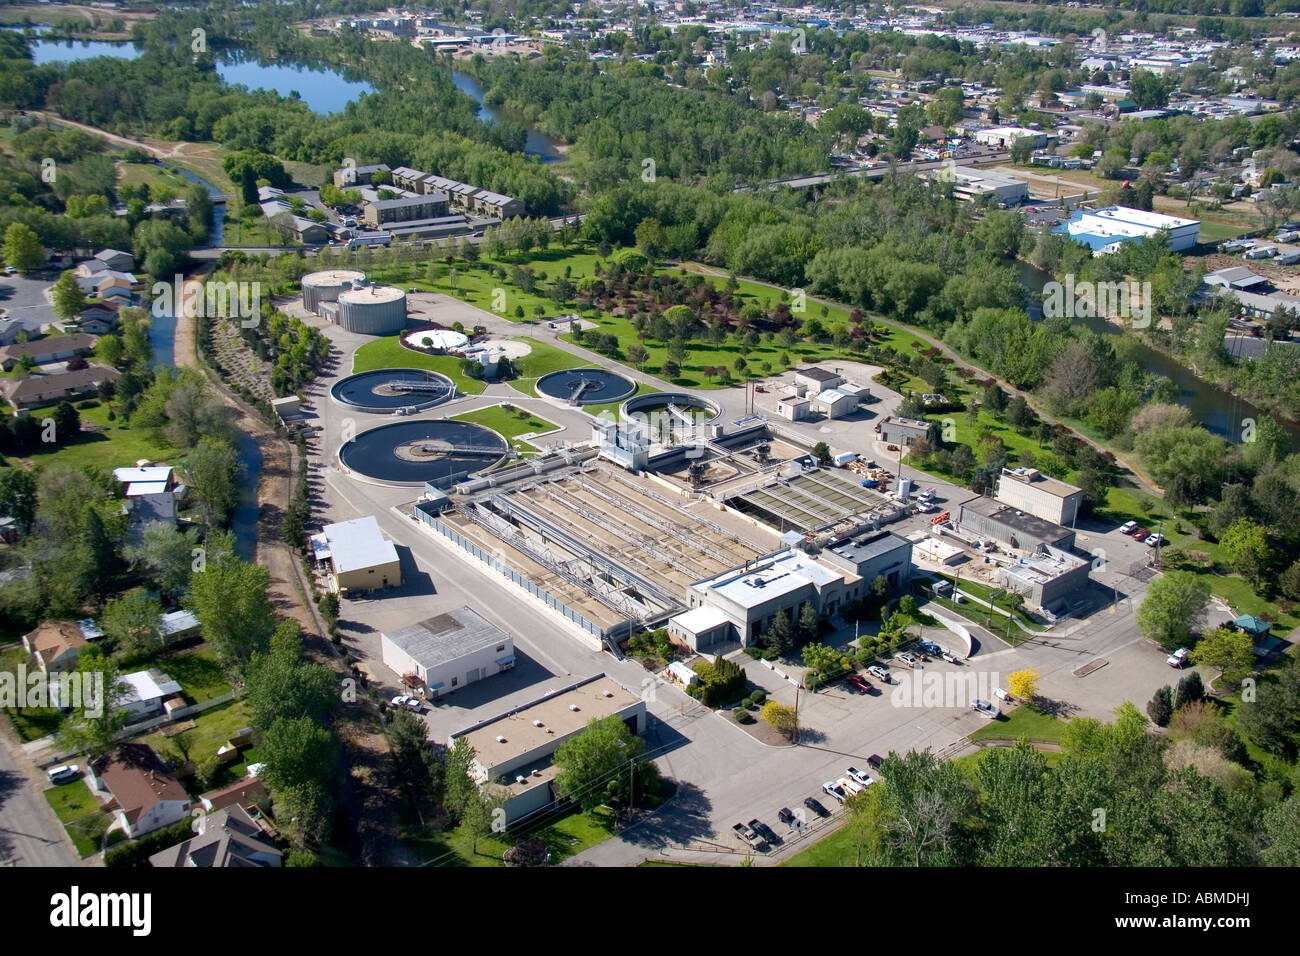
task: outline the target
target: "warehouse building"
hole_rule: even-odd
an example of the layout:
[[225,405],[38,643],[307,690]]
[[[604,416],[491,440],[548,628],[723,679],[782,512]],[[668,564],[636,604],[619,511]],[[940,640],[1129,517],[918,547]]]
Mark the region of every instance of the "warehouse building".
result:
[[1015,205],[1029,200],[1028,182],[991,170],[979,170],[971,168],[950,168],[933,171],[929,174],[934,181],[951,183],[954,198],[966,201],[986,200],[1007,205]]
[[513,639],[468,607],[462,607],[380,636],[383,662],[401,677],[406,686],[431,698],[439,698],[458,689],[511,668],[515,662]]
[[402,578],[399,559],[394,545],[383,536],[375,516],[366,516],[347,521],[326,525],[320,533],[310,538],[317,564],[328,565],[338,592],[343,595],[401,586]]
[[493,785],[494,794],[503,797],[507,823],[548,808],[558,799],[553,786],[556,770],[551,759],[561,744],[581,734],[591,721],[617,715],[634,734],[643,734],[647,726],[645,701],[602,673],[559,689],[449,736],[448,747],[463,738],[475,752],[472,773],[480,785]]
[[1089,559],[1047,544],[1041,544],[1027,555],[1003,561],[1001,556],[993,556],[998,561],[997,578],[999,586],[1023,595],[1029,605],[1053,610],[1068,602],[1068,597],[1087,585],[1091,568]]
[[892,416],[882,420],[877,427],[882,441],[903,447],[908,447],[918,440],[928,436],[931,428],[931,423],[926,421]]
[[958,530],[968,535],[989,539],[1015,550],[1034,551],[1042,544],[1065,550],[1072,548],[1075,540],[1075,531],[989,498],[977,497],[961,504],[958,513]]
[[1116,251],[1126,242],[1138,241],[1155,236],[1163,230],[1168,230],[1170,250],[1176,252],[1189,249],[1199,241],[1200,221],[1118,206],[1112,206],[1095,210],[1077,210],[1063,225],[1053,228],[1053,232],[1066,235],[1092,249],[1094,256]]
[[1082,490],[1078,487],[1045,475],[1035,468],[1018,467],[1013,469],[1003,468],[997,486],[996,499],[1006,505],[1059,525],[1073,525],[1077,517],[1082,497]]
[[836,388],[820,390],[811,400],[811,408],[829,419],[837,419],[847,417],[858,410],[858,400],[856,396],[848,394]]

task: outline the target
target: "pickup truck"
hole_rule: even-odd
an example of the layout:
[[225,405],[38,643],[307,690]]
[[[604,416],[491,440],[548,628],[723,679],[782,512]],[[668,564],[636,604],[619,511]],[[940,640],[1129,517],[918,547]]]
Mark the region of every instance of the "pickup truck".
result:
[[846,794],[851,795],[861,792],[865,787],[857,781],[846,776],[842,776],[835,781],[836,785],[842,789]]
[[767,848],[766,842],[762,837],[751,825],[743,823],[736,823],[732,828],[738,839],[755,849],[760,851]]

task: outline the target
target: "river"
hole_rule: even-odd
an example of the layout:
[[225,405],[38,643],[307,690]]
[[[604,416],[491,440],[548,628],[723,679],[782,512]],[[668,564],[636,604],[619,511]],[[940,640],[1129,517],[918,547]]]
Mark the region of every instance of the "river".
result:
[[[1270,417],[1266,411],[1220,387],[1204,380],[1171,357],[1131,336],[1135,357],[1152,373],[1167,377],[1177,390],[1177,402],[1188,409],[1194,418],[1210,431],[1234,443],[1241,443],[1245,420]],[[1044,285],[1053,279],[1050,274],[1018,261],[1016,266],[1028,294],[1027,309],[1034,320],[1042,318],[1041,301]],[[1123,334],[1118,326],[1100,317],[1074,319],[1099,334],[1114,335]],[[1300,448],[1300,424],[1275,416],[1276,421],[1289,435],[1294,447]]]
[[[543,164],[559,162],[565,158],[556,141],[533,126],[520,122],[526,131],[525,154],[538,157]],[[454,70],[451,76],[456,87],[479,103],[480,107],[477,114],[479,120],[491,126],[501,121],[502,115],[484,103],[484,91],[477,78]],[[513,117],[505,116],[513,121]]]

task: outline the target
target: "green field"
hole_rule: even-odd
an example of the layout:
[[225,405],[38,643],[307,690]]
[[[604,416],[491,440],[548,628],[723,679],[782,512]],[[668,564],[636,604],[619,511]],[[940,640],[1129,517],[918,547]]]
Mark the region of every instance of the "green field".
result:
[[[504,867],[502,854],[513,845],[513,838],[506,840],[490,835],[478,838],[476,846],[472,832],[463,826],[442,833],[422,835],[409,833],[405,839],[412,848],[428,855],[432,866]],[[604,808],[597,808],[591,811],[570,813],[530,832],[544,840],[551,855],[551,865],[556,864],[610,838],[614,833],[612,812]]]
[[[489,428],[501,435],[523,452],[541,452],[535,446],[525,441],[516,440],[517,436],[525,434],[550,432],[558,427],[555,423],[528,412],[515,406],[511,412],[501,405],[495,405],[454,416],[452,420],[470,422]],[[525,412],[522,416],[518,412]]]
[[[30,457],[36,465],[45,467],[56,463],[78,469],[89,467],[110,471],[114,468],[130,465],[141,459],[176,464],[179,460],[181,452],[151,430],[133,427],[119,418],[112,423],[107,420],[108,406],[101,403],[98,407],[78,410],[84,427],[89,424],[98,425],[99,431],[94,433],[83,430],[71,444],[33,452]],[[47,412],[34,409],[33,415],[43,417]]]
[[218,748],[238,732],[250,725],[250,712],[247,704],[240,699],[197,715],[190,719],[195,725],[192,729],[170,736],[155,732],[141,737],[138,742],[149,745],[165,760],[179,764],[190,760],[199,763],[215,754]]
[[1048,743],[1059,743],[1067,723],[1052,715],[1043,713],[1030,705],[1025,704],[1017,707],[1008,714],[990,722],[984,727],[970,735],[971,739],[1018,739],[1024,736],[1028,741]]
[[111,816],[101,810],[84,781],[79,780],[44,791],[45,797],[63,825],[78,852],[83,858],[100,850],[103,835],[114,820]]
[[180,684],[187,700],[192,703],[200,703],[219,697],[233,689],[217,662],[215,651],[210,647],[204,646],[172,656],[160,658],[153,663]]

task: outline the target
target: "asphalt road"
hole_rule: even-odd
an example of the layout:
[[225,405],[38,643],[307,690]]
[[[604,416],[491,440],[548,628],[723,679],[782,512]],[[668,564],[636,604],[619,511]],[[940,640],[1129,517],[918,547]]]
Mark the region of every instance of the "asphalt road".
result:
[[60,823],[42,793],[45,783],[39,772],[23,755],[21,749],[6,733],[0,733],[0,865],[32,867],[65,867],[82,865]]

